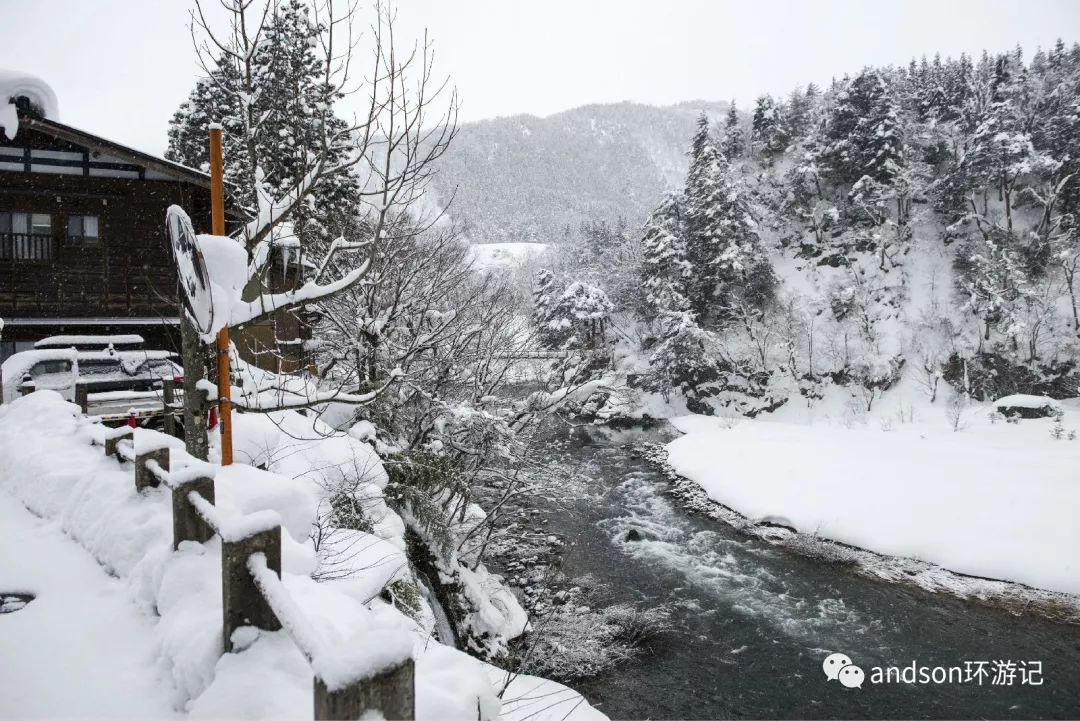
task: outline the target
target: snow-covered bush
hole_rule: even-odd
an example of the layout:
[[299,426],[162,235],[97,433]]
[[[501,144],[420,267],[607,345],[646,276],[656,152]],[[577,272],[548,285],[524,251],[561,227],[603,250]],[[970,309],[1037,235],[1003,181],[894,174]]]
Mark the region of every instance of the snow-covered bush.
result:
[[564,596],[553,610],[536,621],[523,646],[515,650],[515,660],[522,672],[549,677],[567,682],[602,674],[643,653],[647,644],[671,629],[670,609],[663,607],[644,609],[630,603],[610,603],[586,594],[572,593]]

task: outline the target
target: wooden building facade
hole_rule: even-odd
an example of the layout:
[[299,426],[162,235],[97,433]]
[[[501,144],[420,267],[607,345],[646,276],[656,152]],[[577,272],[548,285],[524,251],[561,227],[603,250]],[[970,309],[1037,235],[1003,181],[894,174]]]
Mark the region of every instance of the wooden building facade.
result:
[[165,210],[174,203],[187,209],[196,228],[209,229],[210,181],[206,174],[145,154],[40,116],[21,106],[17,134],[0,132],[0,315],[5,324],[0,340],[0,358],[33,345],[34,341],[51,335],[137,333],[146,339],[146,347],[171,350],[179,347],[176,278],[165,223]]
[[[5,322],[0,337],[0,360],[33,346],[34,341],[57,335],[141,334],[146,348],[180,351],[176,275],[165,221],[166,209],[175,203],[188,211],[196,232],[210,232],[210,179],[207,174],[130,148],[41,116],[27,101],[18,104],[19,126],[16,134],[0,129],[0,318]],[[246,359],[268,370],[291,372],[301,367],[299,339],[308,338],[307,327],[293,315],[258,324],[233,336]],[[303,281],[301,270],[279,274],[275,289]]]

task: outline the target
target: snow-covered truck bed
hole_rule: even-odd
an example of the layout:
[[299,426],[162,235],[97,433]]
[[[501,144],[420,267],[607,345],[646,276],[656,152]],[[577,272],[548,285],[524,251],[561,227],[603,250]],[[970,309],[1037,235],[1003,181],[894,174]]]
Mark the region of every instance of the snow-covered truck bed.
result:
[[[113,391],[87,395],[87,415],[102,417],[102,422],[109,423],[128,420],[133,415],[138,423],[152,418],[163,417],[167,414],[163,393],[160,389],[152,391]],[[174,396],[172,414],[178,418],[182,416],[182,392],[178,390]]]

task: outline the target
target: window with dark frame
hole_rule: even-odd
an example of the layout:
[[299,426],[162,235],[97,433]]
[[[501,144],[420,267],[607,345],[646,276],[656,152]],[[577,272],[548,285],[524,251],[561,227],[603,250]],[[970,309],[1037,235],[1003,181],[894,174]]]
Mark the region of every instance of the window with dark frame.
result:
[[69,245],[84,246],[95,246],[99,244],[99,220],[97,215],[69,215],[67,239]]
[[52,215],[45,213],[36,213],[0,211],[0,259],[25,260],[51,260],[53,255],[52,242]]

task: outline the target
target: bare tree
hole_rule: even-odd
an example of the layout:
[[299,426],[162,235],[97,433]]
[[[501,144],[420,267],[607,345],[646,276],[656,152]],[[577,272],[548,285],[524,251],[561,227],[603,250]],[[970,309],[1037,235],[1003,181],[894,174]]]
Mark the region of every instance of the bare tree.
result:
[[[360,16],[356,2],[341,5],[333,0],[314,0],[312,5],[318,25],[325,113],[332,113],[332,100],[344,96],[364,98],[365,112],[345,123],[333,123],[326,116],[314,124],[322,133],[317,151],[308,154],[304,171],[293,186],[274,196],[261,176],[258,135],[266,116],[257,114],[260,84],[254,61],[261,38],[272,16],[273,0],[221,0],[228,18],[224,30],[209,24],[201,0],[196,0],[191,25],[198,60],[210,78],[235,77],[239,81],[220,85],[240,109],[249,172],[246,181],[255,200],[252,216],[238,234],[250,254],[246,288],[261,288],[251,300],[233,302],[223,323],[237,329],[287,312],[315,308],[365,280],[401,218],[418,217],[435,162],[445,152],[457,131],[457,92],[434,76],[432,43],[426,38],[403,51],[395,41],[395,12],[379,3],[366,37],[357,32]],[[338,237],[323,248],[300,248],[300,266],[311,265],[316,269],[302,285],[280,292],[266,292],[265,278],[284,246],[281,240],[291,216],[311,201],[313,188],[331,176],[345,173],[357,175],[363,207],[355,238]],[[252,412],[306,407],[331,400],[359,404],[368,403],[400,376],[391,377],[384,386],[360,394],[254,370],[243,364],[237,364],[249,376],[241,381],[244,391],[233,404]],[[365,74],[357,76],[363,51],[368,51]],[[200,328],[203,341],[212,342],[213,331]],[[348,153],[331,152],[347,142]]]

